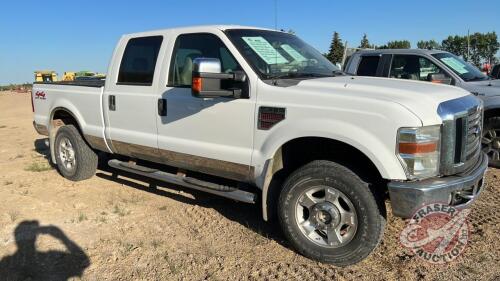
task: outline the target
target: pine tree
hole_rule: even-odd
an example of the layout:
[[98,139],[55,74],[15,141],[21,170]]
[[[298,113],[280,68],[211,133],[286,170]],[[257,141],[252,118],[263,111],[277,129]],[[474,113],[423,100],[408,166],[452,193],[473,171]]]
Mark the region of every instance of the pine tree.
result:
[[366,32],[363,36],[363,37],[360,43],[359,48],[372,48],[372,46],[371,46],[369,41],[367,37],[367,36]]
[[340,38],[339,34],[336,32],[334,32],[333,37],[328,54],[326,55],[327,59],[331,61],[333,63],[341,63],[344,53],[344,46],[341,39]]

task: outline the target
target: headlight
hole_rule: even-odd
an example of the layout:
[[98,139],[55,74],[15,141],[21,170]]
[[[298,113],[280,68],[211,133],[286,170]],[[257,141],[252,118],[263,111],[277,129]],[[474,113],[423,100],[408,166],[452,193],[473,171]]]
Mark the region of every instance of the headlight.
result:
[[398,141],[396,149],[397,154],[401,161],[409,178],[412,179],[421,179],[439,175],[440,137],[441,125],[434,125],[432,126],[428,126],[416,128],[400,128],[398,132]]

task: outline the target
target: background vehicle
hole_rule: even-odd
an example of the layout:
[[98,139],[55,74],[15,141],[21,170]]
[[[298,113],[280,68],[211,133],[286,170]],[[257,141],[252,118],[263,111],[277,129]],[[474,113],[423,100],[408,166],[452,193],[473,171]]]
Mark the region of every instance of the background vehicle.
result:
[[396,80],[346,76],[314,49],[292,34],[270,30],[235,26],[207,26],[162,30],[126,35],[119,40],[110,64],[106,81],[74,81],[70,83],[38,83],[33,88],[34,124],[37,131],[49,136],[51,158],[63,176],[71,180],[83,180],[94,176],[98,161],[97,152],[107,153],[111,159],[107,164],[117,169],[207,192],[246,203],[256,203],[260,197],[264,220],[277,218],[285,235],[296,250],[310,258],[343,266],[358,262],[368,256],[381,240],[386,220],[384,197],[389,194],[394,215],[409,218],[415,209],[431,202],[446,202],[458,208],[468,207],[481,192],[488,159],[480,152],[482,107],[479,100],[460,88]]
[[35,76],[35,82],[53,82],[58,81],[57,77],[57,73],[55,71],[47,70],[39,70],[41,71],[36,71],[34,72]]
[[483,151],[488,155],[490,165],[500,169],[500,80],[493,80],[474,66],[464,61],[460,58],[448,52],[437,50],[409,49],[382,49],[378,50],[357,52],[351,57],[346,66],[346,72],[353,75],[395,78],[449,84],[465,89],[484,101],[484,110]]
[[494,66],[491,73],[491,77],[494,79],[500,79],[500,64]]
[[74,81],[76,76],[76,73],[74,72],[64,72],[63,76],[62,81]]

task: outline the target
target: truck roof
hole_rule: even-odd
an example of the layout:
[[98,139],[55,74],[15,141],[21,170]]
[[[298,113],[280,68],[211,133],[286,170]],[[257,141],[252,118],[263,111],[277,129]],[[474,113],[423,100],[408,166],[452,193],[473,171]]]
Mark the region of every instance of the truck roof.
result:
[[281,32],[281,31],[265,28],[248,26],[234,25],[200,25],[198,26],[175,27],[173,28],[162,29],[147,31],[143,32],[133,33],[122,35],[125,37],[135,37],[148,36],[156,34],[164,34],[173,32],[178,33],[200,32],[217,31],[224,31],[230,29],[254,29],[263,30],[276,31]]
[[433,54],[446,52],[447,51],[432,49],[433,50],[423,49],[377,49],[375,50],[361,50],[356,52],[356,53],[361,54],[427,54],[429,55]]

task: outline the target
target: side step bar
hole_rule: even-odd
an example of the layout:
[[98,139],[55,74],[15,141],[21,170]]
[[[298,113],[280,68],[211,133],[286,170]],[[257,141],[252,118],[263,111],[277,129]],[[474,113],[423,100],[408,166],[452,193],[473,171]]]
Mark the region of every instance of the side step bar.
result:
[[116,159],[108,160],[108,165],[116,169],[140,175],[165,182],[176,184],[193,189],[209,193],[234,200],[252,204],[256,202],[256,194],[231,187],[219,185],[209,182],[165,172],[158,170],[121,161]]

